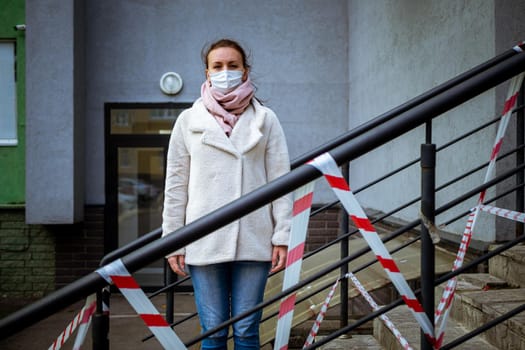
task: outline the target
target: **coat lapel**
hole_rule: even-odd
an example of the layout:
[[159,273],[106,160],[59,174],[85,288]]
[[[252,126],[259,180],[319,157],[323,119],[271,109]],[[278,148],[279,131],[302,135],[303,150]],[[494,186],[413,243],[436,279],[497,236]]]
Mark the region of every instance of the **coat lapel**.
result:
[[189,126],[189,130],[194,133],[202,133],[201,140],[202,143],[216,148],[231,154],[239,158],[239,153],[235,148],[220,126],[214,119],[212,115],[207,111],[202,103],[199,104],[195,103],[195,107],[197,108],[197,112],[192,117]]
[[238,157],[254,148],[262,137],[261,131],[265,116],[264,111],[251,105],[239,119],[232,132],[229,139],[222,129],[205,107],[201,103],[199,112],[194,115],[189,128],[191,132],[202,133],[201,139],[202,143],[216,148]]
[[259,112],[259,114],[252,104],[239,119],[230,137],[230,140],[234,146],[241,154],[245,154],[255,147],[262,137],[263,135],[261,131],[263,125],[264,115],[263,113]]

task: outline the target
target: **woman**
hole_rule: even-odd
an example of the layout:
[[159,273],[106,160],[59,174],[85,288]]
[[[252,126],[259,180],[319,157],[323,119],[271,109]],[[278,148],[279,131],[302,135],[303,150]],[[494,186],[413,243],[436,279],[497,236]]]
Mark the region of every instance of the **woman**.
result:
[[[176,121],[170,140],[168,153],[163,220],[163,234],[168,234],[284,174],[289,171],[289,159],[286,142],[281,126],[273,111],[263,105],[254,97],[255,89],[249,78],[250,69],[244,49],[234,40],[222,39],[212,44],[203,54],[206,78],[201,88],[201,96],[190,109],[183,111]],[[185,277],[188,269],[191,274],[202,331],[206,331],[262,302],[268,273],[285,268],[291,211],[291,201],[288,196],[279,199],[171,254],[167,259],[174,272]],[[259,349],[259,322],[263,312],[259,311],[233,324],[233,330],[235,349]],[[224,329],[202,340],[202,349],[226,349],[228,330]]]

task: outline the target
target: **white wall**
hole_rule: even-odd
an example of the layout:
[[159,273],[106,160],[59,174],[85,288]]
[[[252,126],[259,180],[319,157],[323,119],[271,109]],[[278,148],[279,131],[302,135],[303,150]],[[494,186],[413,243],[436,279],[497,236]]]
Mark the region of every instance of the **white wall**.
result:
[[[350,83],[349,124],[354,127],[395,107],[453,77],[495,56],[494,0],[488,0],[389,0],[362,1],[357,0],[349,2],[349,79]],[[357,188],[371,180],[418,157],[420,146],[425,137],[424,129],[420,128],[352,163],[350,176],[352,188]],[[437,146],[494,117],[495,103],[495,92],[488,92],[463,106],[455,109],[434,121],[433,141]],[[489,158],[496,129],[490,129],[437,156],[437,186]],[[358,196],[363,206],[388,211],[419,195],[420,187],[419,165],[415,165],[378,188],[363,192]],[[454,196],[480,184],[484,176],[482,171],[437,196],[437,208]],[[494,221],[482,218],[475,239],[489,241],[494,238]],[[412,221],[418,218],[419,203],[397,215],[403,220]],[[458,234],[463,232],[466,221],[461,220],[446,229]],[[437,218],[436,223],[440,223],[455,215],[447,214]],[[477,198],[473,198],[468,205],[463,205],[460,210],[465,210],[476,203]]]

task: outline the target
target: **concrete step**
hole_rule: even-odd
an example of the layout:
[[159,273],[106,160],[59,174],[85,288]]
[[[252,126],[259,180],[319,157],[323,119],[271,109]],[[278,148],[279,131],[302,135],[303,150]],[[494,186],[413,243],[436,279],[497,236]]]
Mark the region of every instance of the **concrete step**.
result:
[[[419,325],[406,305],[403,305],[386,313],[395,326],[414,350],[420,350],[421,334]],[[374,321],[374,336],[385,349],[394,350],[402,350],[404,349],[391,331],[384,324],[379,318]],[[478,336],[458,346],[454,349],[465,350],[496,350],[499,349],[491,345],[481,337]],[[443,343],[444,345],[468,332],[462,325],[453,320],[448,320]]]
[[[371,335],[373,331],[373,323],[371,320],[343,337],[333,340],[330,344],[335,342],[334,346],[339,346],[337,345],[351,339],[350,343],[362,346],[369,343],[373,344],[373,340],[367,340]],[[302,349],[314,322],[314,318],[292,328],[288,345],[288,349]],[[337,331],[341,328],[341,322],[337,319],[333,309],[328,311],[327,317],[322,322],[318,331],[316,339],[323,339],[324,337]],[[354,319],[349,319],[347,324],[352,325],[356,320]],[[364,350],[374,350],[377,348],[371,348],[363,347]],[[340,347],[336,347],[333,349],[340,349]],[[356,349],[360,347],[352,347]],[[333,313],[330,316],[328,313]]]
[[[326,344],[319,347],[318,349],[325,350],[385,350],[386,348],[380,345],[378,341],[371,335],[361,335],[353,335],[349,337],[344,337],[335,339]],[[315,338],[319,340],[323,339],[323,335]]]
[[[475,329],[525,303],[525,288],[513,288],[500,278],[486,274],[467,274],[459,276],[454,301],[451,307],[450,317],[469,330]],[[521,313],[481,334],[482,338],[499,349],[525,349],[525,314]],[[439,288],[439,294],[443,290]]]
[[489,260],[489,270],[490,274],[505,280],[510,284],[516,286],[520,286],[521,288],[525,288],[525,245],[518,245]]

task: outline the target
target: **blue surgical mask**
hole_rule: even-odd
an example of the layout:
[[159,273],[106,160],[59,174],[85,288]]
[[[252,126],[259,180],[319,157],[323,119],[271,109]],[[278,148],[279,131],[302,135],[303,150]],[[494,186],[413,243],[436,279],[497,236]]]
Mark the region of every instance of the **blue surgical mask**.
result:
[[218,72],[209,74],[209,76],[212,87],[224,93],[230,92],[242,83],[242,79],[244,72],[239,70],[225,70]]

